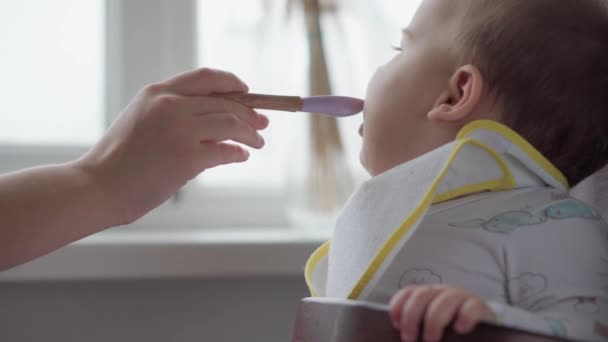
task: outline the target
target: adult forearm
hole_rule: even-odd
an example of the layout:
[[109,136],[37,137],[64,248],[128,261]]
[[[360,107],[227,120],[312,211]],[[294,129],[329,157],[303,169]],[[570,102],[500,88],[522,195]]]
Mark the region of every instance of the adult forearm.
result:
[[239,103],[209,95],[214,94],[247,92],[247,86],[235,76],[226,72],[209,69],[201,69],[181,74],[168,80],[145,87],[124,110],[105,135],[88,153],[72,164],[31,169],[0,177],[0,271],[47,253],[66,244],[109,227],[133,222],[166,201],[188,182],[205,170],[221,165],[246,161],[250,153],[230,140],[257,149],[264,147],[264,140],[258,131],[266,128],[269,122],[266,117]]
[[0,176],[0,270],[6,269],[45,254],[57,248],[104,229],[120,223],[118,219],[120,215],[108,195],[103,192],[103,187],[97,184],[93,177],[75,164],[60,165],[35,168],[11,174]]

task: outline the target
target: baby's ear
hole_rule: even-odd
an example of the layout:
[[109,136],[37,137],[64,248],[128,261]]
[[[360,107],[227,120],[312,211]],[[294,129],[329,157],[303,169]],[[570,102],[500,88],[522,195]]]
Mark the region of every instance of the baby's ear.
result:
[[448,121],[458,121],[466,118],[472,114],[481,101],[484,89],[484,81],[481,73],[477,67],[473,65],[466,65],[459,68],[450,79],[448,87],[440,96],[437,100],[432,110],[428,113],[427,117],[431,120]]

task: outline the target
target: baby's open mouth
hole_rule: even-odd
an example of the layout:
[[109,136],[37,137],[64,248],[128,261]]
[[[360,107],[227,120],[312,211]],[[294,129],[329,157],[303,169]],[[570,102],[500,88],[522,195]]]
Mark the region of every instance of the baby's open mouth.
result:
[[360,136],[363,137],[364,127],[364,126],[362,123],[359,129],[359,131],[358,131]]

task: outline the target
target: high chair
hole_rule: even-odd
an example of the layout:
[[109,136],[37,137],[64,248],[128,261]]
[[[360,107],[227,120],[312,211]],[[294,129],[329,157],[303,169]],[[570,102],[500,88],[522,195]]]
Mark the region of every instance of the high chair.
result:
[[571,192],[571,196],[590,205],[606,220],[608,219],[608,165],[573,188]]
[[[342,300],[335,300],[324,298],[305,298],[300,302],[295,323],[292,342],[400,342],[399,334],[390,321],[387,309],[377,305],[362,302]],[[446,342],[565,342],[570,340],[540,335],[522,331],[486,324],[481,324],[470,335],[457,335],[449,330],[441,341]]]
[[[362,302],[321,298],[305,298],[300,302],[295,323],[292,342],[400,342],[399,334],[391,324],[386,307]],[[449,330],[442,341],[449,342],[480,342],[484,341],[505,342],[564,342],[569,340],[535,334],[519,330],[505,328],[489,324],[481,324],[474,332],[468,335],[457,335]],[[602,217],[606,218],[608,214],[608,165],[572,189],[571,196],[592,205]]]

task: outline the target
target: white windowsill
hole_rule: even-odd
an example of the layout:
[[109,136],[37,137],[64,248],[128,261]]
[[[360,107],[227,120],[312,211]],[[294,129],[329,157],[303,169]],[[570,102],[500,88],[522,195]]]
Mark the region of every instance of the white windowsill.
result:
[[170,231],[114,230],[100,233],[69,245],[48,255],[16,268],[0,273],[0,282],[108,280],[159,279],[176,278],[211,277],[268,276],[303,276],[304,265],[309,255],[329,237],[329,233],[316,233],[294,228],[268,229],[177,230]]

